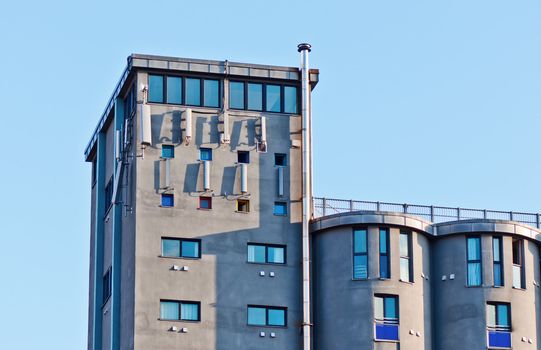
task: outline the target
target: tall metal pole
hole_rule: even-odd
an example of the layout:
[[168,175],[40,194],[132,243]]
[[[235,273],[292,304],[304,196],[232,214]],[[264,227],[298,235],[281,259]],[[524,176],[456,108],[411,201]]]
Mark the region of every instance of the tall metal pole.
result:
[[311,45],[306,43],[298,44],[298,51],[301,55],[302,87],[302,169],[303,197],[302,234],[302,242],[303,296],[303,350],[311,350],[311,293],[310,270],[310,245],[309,224],[312,209],[311,206],[312,195],[311,178],[311,132],[310,128],[311,124],[310,103],[309,60],[309,53],[311,50]]

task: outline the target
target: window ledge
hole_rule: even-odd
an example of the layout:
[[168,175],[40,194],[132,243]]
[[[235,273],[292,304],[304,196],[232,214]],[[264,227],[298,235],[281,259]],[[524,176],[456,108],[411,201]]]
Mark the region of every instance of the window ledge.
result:
[[269,262],[269,263],[258,262],[254,262],[246,261],[246,263],[254,265],[275,266],[287,266],[287,264],[285,263],[273,263]]
[[200,257],[178,257],[166,256],[160,255],[157,257],[167,259],[173,259],[190,260],[199,260],[202,258]]
[[287,329],[287,325],[285,326],[281,326],[263,325],[253,325],[247,324],[248,327],[259,328],[265,328],[282,329]]
[[415,283],[411,281],[407,281],[405,280],[399,279],[399,282],[407,284],[412,285]]
[[160,208],[174,208],[174,206],[169,206],[159,205]]
[[178,322],[195,323],[201,323],[201,320],[180,320],[164,319],[158,318],[158,321],[173,322]]
[[526,291],[526,288],[514,287],[513,285],[512,289],[515,290],[522,291]]
[[197,208],[197,210],[208,211],[212,211],[212,208]]
[[245,211],[240,211],[236,210],[235,212],[237,213],[248,214],[251,212]]
[[370,279],[368,278],[353,278],[350,280],[355,281],[367,281]]

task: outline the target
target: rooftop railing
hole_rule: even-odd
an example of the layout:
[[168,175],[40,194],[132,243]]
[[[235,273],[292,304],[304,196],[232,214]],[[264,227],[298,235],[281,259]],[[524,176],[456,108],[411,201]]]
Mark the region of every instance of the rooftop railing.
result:
[[356,211],[375,211],[398,212],[420,217],[435,223],[464,220],[477,219],[488,219],[514,221],[535,227],[540,229],[540,213],[530,213],[510,211],[502,211],[482,209],[420,205],[415,204],[366,201],[337,199],[314,197],[313,200],[315,218],[335,214]]

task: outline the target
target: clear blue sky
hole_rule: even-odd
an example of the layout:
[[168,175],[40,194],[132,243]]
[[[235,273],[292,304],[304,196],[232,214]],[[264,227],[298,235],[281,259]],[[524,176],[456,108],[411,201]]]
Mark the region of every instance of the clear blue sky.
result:
[[0,349],[74,350],[86,347],[89,238],[90,166],[83,162],[83,150],[131,52],[285,65],[298,65],[297,43],[307,41],[313,45],[312,64],[321,70],[320,82],[313,96],[315,140],[315,190],[323,196],[541,212],[540,167],[537,157],[541,148],[540,128],[541,66],[541,3],[537,1],[280,1],[113,1],[5,1],[0,12],[0,100],[3,106],[1,119],[0,226]]

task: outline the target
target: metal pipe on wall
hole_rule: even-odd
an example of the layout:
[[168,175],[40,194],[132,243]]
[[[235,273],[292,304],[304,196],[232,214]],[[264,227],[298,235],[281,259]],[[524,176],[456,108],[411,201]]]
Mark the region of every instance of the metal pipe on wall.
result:
[[248,193],[248,177],[247,173],[248,169],[248,164],[244,163],[242,163],[240,164],[241,176],[241,193],[243,194]]
[[210,189],[210,161],[206,160],[204,160],[203,163],[204,182],[203,187],[205,191],[209,191]]
[[310,247],[309,224],[311,216],[311,199],[312,195],[311,190],[311,143],[310,98],[309,65],[309,54],[312,45],[305,43],[298,44],[298,51],[301,55],[302,91],[302,175],[303,189],[302,198],[303,202],[302,227],[302,259],[303,281],[303,350],[311,350],[311,292],[310,269]]

